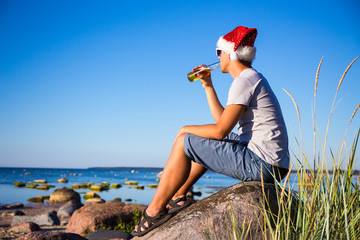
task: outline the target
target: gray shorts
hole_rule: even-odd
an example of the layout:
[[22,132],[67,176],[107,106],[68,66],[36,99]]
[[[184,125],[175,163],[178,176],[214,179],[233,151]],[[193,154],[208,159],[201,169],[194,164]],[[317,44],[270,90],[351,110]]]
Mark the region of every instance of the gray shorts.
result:
[[184,147],[187,157],[193,161],[202,165],[211,171],[244,181],[261,181],[261,167],[263,172],[263,178],[264,182],[273,183],[275,177],[279,182],[287,173],[288,169],[273,166],[260,158],[247,147],[248,146],[239,142],[239,135],[232,132],[222,140],[209,139],[200,137],[187,133],[184,140]]

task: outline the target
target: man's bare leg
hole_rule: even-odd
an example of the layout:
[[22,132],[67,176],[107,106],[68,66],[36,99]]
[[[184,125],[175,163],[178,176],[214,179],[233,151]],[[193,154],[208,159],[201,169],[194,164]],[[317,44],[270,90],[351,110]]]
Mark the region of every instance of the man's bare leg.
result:
[[[205,167],[200,164],[196,163],[192,161],[191,164],[191,169],[190,174],[187,180],[181,188],[176,192],[172,198],[174,200],[175,200],[186,195],[191,188],[199,179],[207,170]],[[182,201],[177,204],[181,205],[184,204],[184,201]]]
[[184,138],[185,134],[181,134],[176,138],[171,152],[168,160],[164,168],[162,176],[159,185],[155,194],[146,211],[149,216],[154,216],[164,209],[169,201],[174,195],[183,185],[187,180],[189,176],[191,167],[191,161],[187,157],[184,150]]
[[[149,216],[155,216],[165,208],[171,198],[175,196],[185,195],[195,182],[208,170],[201,165],[193,162],[187,158],[184,148],[184,140],[185,134],[181,134],[175,139],[173,147],[168,160],[164,168],[162,176],[159,185],[155,194],[146,211]],[[138,225],[134,228],[138,231],[137,229]]]

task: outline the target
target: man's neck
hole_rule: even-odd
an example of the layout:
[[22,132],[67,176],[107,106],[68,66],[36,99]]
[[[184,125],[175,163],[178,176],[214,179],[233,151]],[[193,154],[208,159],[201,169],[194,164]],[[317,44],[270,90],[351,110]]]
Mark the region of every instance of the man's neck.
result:
[[251,68],[251,66],[246,66],[241,63],[238,61],[233,61],[229,72],[233,79],[237,78],[240,75],[242,71],[246,69]]

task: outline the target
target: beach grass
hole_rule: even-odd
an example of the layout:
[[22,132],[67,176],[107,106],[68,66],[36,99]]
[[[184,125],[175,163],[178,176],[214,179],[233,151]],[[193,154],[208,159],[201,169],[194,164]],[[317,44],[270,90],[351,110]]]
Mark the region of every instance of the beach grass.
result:
[[141,216],[140,212],[136,206],[136,203],[134,204],[135,210],[132,214],[132,216],[131,220],[126,222],[119,216],[118,223],[115,227],[110,227],[104,226],[103,229],[108,230],[112,230],[126,232],[131,233],[134,229],[141,217]]
[[[296,166],[292,165],[290,169],[296,168],[296,180],[291,183],[290,178],[291,170],[281,182],[274,183],[279,186],[277,193],[278,213],[269,211],[269,201],[265,198],[259,207],[263,214],[263,219],[257,219],[262,229],[263,239],[284,239],[360,239],[360,176],[354,176],[355,159],[360,133],[360,128],[355,132],[351,147],[346,153],[344,150],[345,140],[349,127],[359,108],[359,103],[351,116],[342,141],[336,152],[330,151],[330,156],[326,156],[327,140],[331,118],[334,111],[338,93],[346,74],[358,57],[348,65],[338,84],[326,127],[325,139],[321,140],[316,121],[315,111],[316,95],[320,69],[323,59],[319,63],[315,80],[313,122],[314,140],[314,157],[309,159],[303,149],[303,142],[300,112],[297,103],[291,94],[284,89],[294,103],[298,117],[300,132],[300,142],[295,138],[301,150],[299,155],[294,156]],[[227,239],[251,239],[247,234],[250,225],[243,225],[233,222],[233,229],[238,229]],[[316,138],[320,140],[321,152],[316,158]],[[331,161],[331,167],[326,163]]]
[[[345,169],[333,159],[333,165],[331,171],[316,164],[316,170],[306,170],[302,167],[306,164],[301,164],[297,171],[298,187],[296,192],[293,191],[293,186],[287,178],[282,184],[277,183],[280,187],[281,191],[278,192],[278,200],[279,210],[276,214],[267,210],[267,201],[260,207],[263,213],[265,225],[263,228],[264,232],[264,239],[360,239],[360,190],[353,175],[353,171],[356,149],[358,142],[360,131],[358,131],[354,140],[352,148],[349,153],[347,165]],[[305,162],[309,160],[304,158]]]

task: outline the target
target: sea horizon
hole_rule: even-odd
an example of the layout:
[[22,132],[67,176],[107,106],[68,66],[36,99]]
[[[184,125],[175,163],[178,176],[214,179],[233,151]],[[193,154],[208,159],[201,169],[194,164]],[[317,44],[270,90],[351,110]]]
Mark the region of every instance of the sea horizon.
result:
[[[164,167],[148,167],[128,166],[120,166],[112,167],[102,166],[98,166],[83,168],[76,168],[66,167],[62,168],[56,167],[4,167],[0,166],[0,169],[4,169],[8,168],[13,169],[60,169],[79,170],[86,170],[86,169],[90,170],[94,169],[95,170],[123,170],[127,169],[140,170],[157,170],[162,171]],[[356,176],[360,176],[360,170],[353,170],[353,175]],[[290,174],[294,174],[298,173],[298,170],[293,168]],[[331,170],[327,170],[328,173],[332,174],[334,172]],[[314,171],[311,169],[306,169],[307,172]],[[319,171],[315,170],[314,172],[316,173]],[[210,171],[212,170],[207,170]]]

